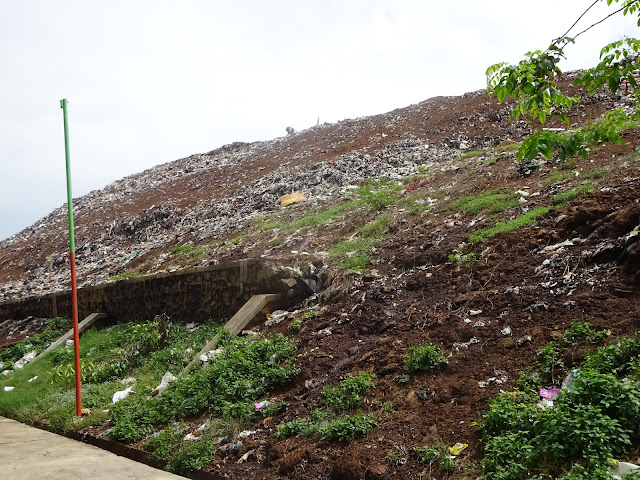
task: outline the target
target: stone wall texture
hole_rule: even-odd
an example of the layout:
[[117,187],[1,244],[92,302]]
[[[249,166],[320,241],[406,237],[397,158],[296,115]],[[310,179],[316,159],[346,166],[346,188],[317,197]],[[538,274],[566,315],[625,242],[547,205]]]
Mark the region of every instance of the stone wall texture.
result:
[[[266,293],[280,293],[291,299],[304,294],[304,283],[291,278],[283,278],[283,270],[276,270],[273,265],[259,260],[245,260],[237,262],[204,267],[196,267],[178,272],[127,279],[100,285],[78,289],[78,316],[80,320],[94,312],[101,312],[118,321],[143,320],[150,319],[159,314],[167,314],[173,319],[184,322],[203,321],[209,318],[221,319],[233,315],[252,295]],[[9,319],[22,319],[30,316],[48,318],[59,316],[71,318],[71,294],[70,289],[38,297],[29,297],[13,302],[0,303],[0,322]]]

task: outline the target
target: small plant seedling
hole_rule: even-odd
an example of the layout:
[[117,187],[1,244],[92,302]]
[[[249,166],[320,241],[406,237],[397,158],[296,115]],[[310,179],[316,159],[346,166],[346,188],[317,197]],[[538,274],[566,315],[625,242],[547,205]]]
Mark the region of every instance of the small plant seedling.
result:
[[473,252],[469,252],[471,253],[463,254],[459,253],[449,254],[448,259],[450,263],[455,264],[459,264],[468,263],[472,262],[476,260],[476,256]]

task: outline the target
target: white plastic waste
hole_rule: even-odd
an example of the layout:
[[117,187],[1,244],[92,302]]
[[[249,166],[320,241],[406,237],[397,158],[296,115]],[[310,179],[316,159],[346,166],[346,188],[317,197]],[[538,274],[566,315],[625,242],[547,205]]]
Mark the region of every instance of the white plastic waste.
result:
[[33,377],[28,380],[29,383],[32,382],[38,378],[37,374],[36,376]]
[[37,351],[32,351],[27,353],[23,356],[23,357],[14,363],[13,368],[16,369],[21,369],[28,363],[34,360],[37,355]]
[[224,348],[217,348],[217,349],[209,351],[201,355],[200,355],[199,359],[203,362],[207,362],[211,359],[224,352]]
[[176,380],[177,378],[169,372],[166,372],[162,377],[160,385],[153,390],[151,394],[151,396],[156,396],[166,391],[170,383]]
[[640,473],[640,467],[634,464],[626,462],[620,462],[616,460],[611,460],[611,476],[613,479],[620,480],[623,478],[623,475],[636,474]]
[[5,386],[4,389],[4,391],[9,392],[7,391],[11,391],[16,387],[12,386]]
[[112,399],[112,403],[114,404],[121,400],[125,399],[127,397],[132,393],[135,393],[132,386],[129,387],[123,391],[119,391],[115,392]]

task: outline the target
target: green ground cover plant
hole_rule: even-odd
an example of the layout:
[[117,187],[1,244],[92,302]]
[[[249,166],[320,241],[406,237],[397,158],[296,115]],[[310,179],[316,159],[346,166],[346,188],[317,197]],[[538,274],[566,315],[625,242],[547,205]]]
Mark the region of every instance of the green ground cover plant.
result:
[[113,281],[121,280],[131,278],[137,278],[142,276],[144,275],[140,273],[132,270],[128,270],[115,274],[109,276],[109,279]]
[[570,178],[575,177],[575,173],[570,171],[562,171],[554,170],[549,173],[548,177],[544,180],[543,184],[546,186],[551,186],[559,183]]
[[565,206],[568,202],[580,196],[593,190],[594,186],[590,183],[586,183],[565,192],[558,193],[552,197],[552,200],[555,205],[559,207]]
[[193,244],[188,243],[183,245],[172,247],[169,251],[169,255],[173,255],[171,256],[177,255],[188,252],[189,251],[193,248]]
[[520,195],[515,193],[502,193],[501,189],[492,189],[474,196],[465,196],[454,202],[449,208],[454,211],[462,211],[467,215],[476,215],[482,211],[486,210],[494,214],[501,213],[508,209],[519,205]]
[[376,425],[375,415],[358,412],[354,414],[349,413],[362,406],[367,392],[374,387],[373,375],[365,372],[360,372],[359,374],[345,379],[336,386],[324,386],[321,400],[323,407],[311,411],[308,417],[298,418],[294,420],[277,426],[274,435],[278,438],[286,438],[297,435],[307,436],[319,433],[322,440],[350,441],[357,437],[366,436],[371,428]]
[[356,271],[361,271],[369,262],[373,247],[385,236],[389,228],[390,219],[389,215],[380,215],[377,219],[366,224],[357,229],[355,233],[355,238],[337,243],[329,251],[329,255],[336,257],[343,257],[338,264],[343,268]]
[[538,207],[540,208],[533,209],[516,217],[515,219],[504,222],[500,222],[493,227],[486,229],[479,229],[477,230],[469,236],[469,242],[473,244],[481,242],[498,234],[514,230],[526,226],[536,224],[537,218],[548,213],[549,208],[545,207]]
[[423,344],[411,347],[410,352],[404,358],[406,370],[410,373],[419,372],[435,372],[439,370],[448,363],[443,350],[438,346],[427,342]]
[[[553,400],[553,406],[540,408],[537,389],[550,379],[540,379],[536,388],[503,393],[494,400],[479,425],[484,453],[482,480],[533,479],[611,479],[609,464],[613,458],[623,459],[633,443],[640,439],[637,427],[640,422],[640,389],[636,359],[640,351],[640,338],[637,334],[616,344],[601,347],[596,350],[585,350],[583,363],[572,370],[572,382],[565,386]],[[586,322],[575,322],[563,335],[562,343],[571,348],[583,341],[590,345],[602,341],[604,333],[596,331]],[[550,371],[551,365],[565,372],[567,367],[557,344],[551,344],[543,348],[540,372]],[[557,375],[553,384],[557,385],[562,375]]]

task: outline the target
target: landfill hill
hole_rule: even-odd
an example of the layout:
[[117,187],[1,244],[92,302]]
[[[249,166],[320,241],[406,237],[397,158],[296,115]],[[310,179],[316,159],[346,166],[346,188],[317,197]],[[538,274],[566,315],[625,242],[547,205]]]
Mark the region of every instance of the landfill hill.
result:
[[[564,164],[538,159],[526,166],[515,162],[515,145],[541,125],[510,122],[508,107],[480,90],[457,97],[438,97],[380,115],[325,124],[270,141],[233,144],[149,169],[86,195],[75,202],[79,280],[82,285],[245,258],[267,257],[311,262],[321,274],[323,291],[309,301],[318,303],[315,316],[306,319],[298,331],[281,324],[277,330],[294,336],[299,349],[301,372],[292,385],[277,393],[288,409],[266,422],[237,455],[254,451],[242,464],[232,454],[217,454],[210,478],[400,478],[427,478],[432,466],[418,463],[410,453],[413,446],[464,443],[471,445],[456,458],[456,470],[446,478],[475,478],[479,473],[480,452],[475,424],[497,393],[513,389],[521,369],[538,363],[540,348],[556,339],[575,321],[588,321],[597,329],[609,329],[612,339],[635,333],[640,323],[640,245],[637,241],[640,222],[640,129],[636,127],[621,132],[625,143],[595,147],[588,160],[578,159]],[[0,243],[0,302],[69,288],[65,207],[61,207],[29,228]],[[375,386],[366,397],[367,404],[392,405],[393,413],[384,416],[366,437],[343,444],[296,436],[281,441],[272,436],[274,425],[307,415],[317,405],[323,388],[361,371],[375,374]],[[443,347],[449,363],[441,372],[412,375],[403,383],[404,357],[413,345],[428,341]],[[583,102],[568,115],[573,127],[593,121],[612,108],[630,108],[620,97],[606,91],[590,95],[571,87]],[[530,212],[540,212],[534,223],[472,243],[469,237]],[[505,210],[477,201],[499,192],[509,204]],[[307,201],[281,208],[282,195],[302,192]],[[564,124],[550,122],[544,128],[563,128]],[[389,452],[397,452],[398,462],[389,462]],[[560,82],[566,87],[575,73]]]

